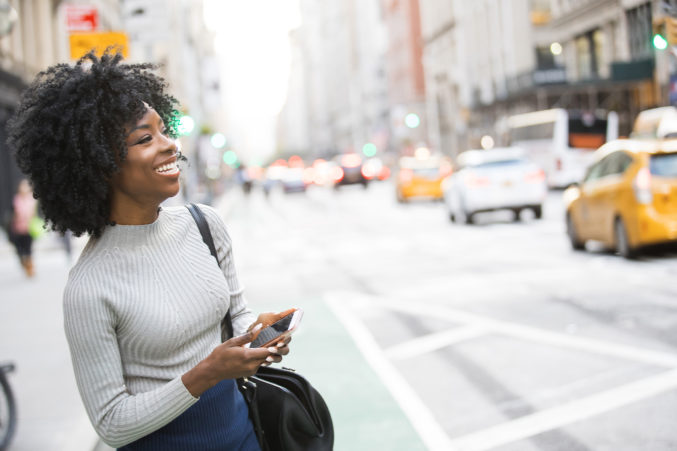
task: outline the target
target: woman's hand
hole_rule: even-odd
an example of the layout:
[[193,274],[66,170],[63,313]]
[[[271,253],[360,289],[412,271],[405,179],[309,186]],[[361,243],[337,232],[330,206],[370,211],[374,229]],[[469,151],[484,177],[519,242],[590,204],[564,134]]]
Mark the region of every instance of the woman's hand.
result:
[[264,366],[268,366],[272,363],[278,363],[282,361],[282,356],[289,354],[289,347],[288,345],[291,340],[291,336],[286,336],[283,340],[278,342],[267,349],[271,352],[272,361],[268,360],[261,365]]
[[[255,322],[251,324],[248,330],[256,334],[258,330],[253,330],[260,325],[264,327],[268,326],[278,321],[282,318],[293,313],[295,309],[290,309],[279,313],[267,312],[260,314]],[[288,344],[291,340],[291,336],[286,336],[285,338],[267,348],[271,353],[272,360],[268,360],[261,365],[267,366],[273,363],[278,363],[282,361],[282,356],[286,355],[290,352]]]
[[215,348],[210,355],[182,376],[182,383],[194,397],[198,397],[208,389],[224,379],[232,379],[251,376],[256,373],[257,369],[264,363],[270,363],[281,360],[280,352],[285,347],[255,348],[248,348],[243,346],[253,340],[262,325],[258,325],[243,335],[229,339]]

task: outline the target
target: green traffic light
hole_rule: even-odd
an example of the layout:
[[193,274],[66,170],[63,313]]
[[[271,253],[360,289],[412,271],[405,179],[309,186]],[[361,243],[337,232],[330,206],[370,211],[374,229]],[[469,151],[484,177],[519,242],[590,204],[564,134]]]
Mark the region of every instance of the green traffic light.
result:
[[234,166],[238,162],[238,158],[235,152],[231,150],[224,152],[223,157],[223,162],[228,165],[230,166]]
[[369,142],[369,143],[364,144],[363,148],[362,149],[363,154],[368,157],[373,157],[377,152],[377,148],[375,144]]
[[177,132],[182,136],[190,135],[195,127],[195,122],[191,116],[185,115],[180,117],[178,121]]
[[421,121],[419,116],[414,113],[410,113],[405,116],[405,125],[410,128],[414,129],[418,127],[419,126]]
[[668,43],[666,39],[660,34],[656,34],[653,38],[653,45],[656,49],[660,50],[664,50],[668,47]]

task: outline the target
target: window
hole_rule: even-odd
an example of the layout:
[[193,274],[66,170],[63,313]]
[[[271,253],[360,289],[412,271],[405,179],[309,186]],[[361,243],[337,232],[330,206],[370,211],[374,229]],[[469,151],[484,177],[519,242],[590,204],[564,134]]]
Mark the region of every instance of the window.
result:
[[523,141],[538,140],[552,140],[554,135],[555,122],[547,122],[545,123],[535,124],[511,129],[510,134],[511,142],[514,143]]
[[604,35],[601,30],[595,29],[575,38],[576,54],[578,69],[578,74],[580,79],[598,78],[599,74],[599,69],[603,62],[602,59],[604,43]]
[[614,175],[621,175],[629,166],[633,161],[631,157],[622,151],[618,151],[607,156],[604,160],[603,167],[601,173],[601,177],[604,177]]
[[592,165],[589,169],[584,178],[584,182],[590,182],[599,179],[602,175],[603,168],[606,158]]
[[664,154],[652,155],[650,159],[650,172],[656,176],[669,177],[677,177],[677,153],[670,153],[668,154]]
[[652,22],[651,3],[647,2],[643,4],[627,11],[626,15],[628,27],[628,34],[630,53],[633,60],[653,58],[654,54],[651,43],[652,35]]

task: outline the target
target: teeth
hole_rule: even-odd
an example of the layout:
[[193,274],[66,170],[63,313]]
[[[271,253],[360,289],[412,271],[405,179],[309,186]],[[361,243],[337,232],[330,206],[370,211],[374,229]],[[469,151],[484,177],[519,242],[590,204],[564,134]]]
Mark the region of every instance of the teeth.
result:
[[178,168],[176,163],[171,163],[159,167],[155,169],[156,171],[161,173],[171,171],[177,170]]

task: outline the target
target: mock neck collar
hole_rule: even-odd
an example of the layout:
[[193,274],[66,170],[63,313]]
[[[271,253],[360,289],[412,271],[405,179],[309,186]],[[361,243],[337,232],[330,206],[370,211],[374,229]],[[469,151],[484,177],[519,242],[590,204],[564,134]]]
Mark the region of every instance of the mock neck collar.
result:
[[168,219],[168,214],[164,209],[160,208],[156,219],[152,222],[148,224],[130,225],[123,225],[119,224],[106,226],[101,236],[101,242],[107,246],[112,247],[134,247],[147,244],[162,234],[166,226]]

